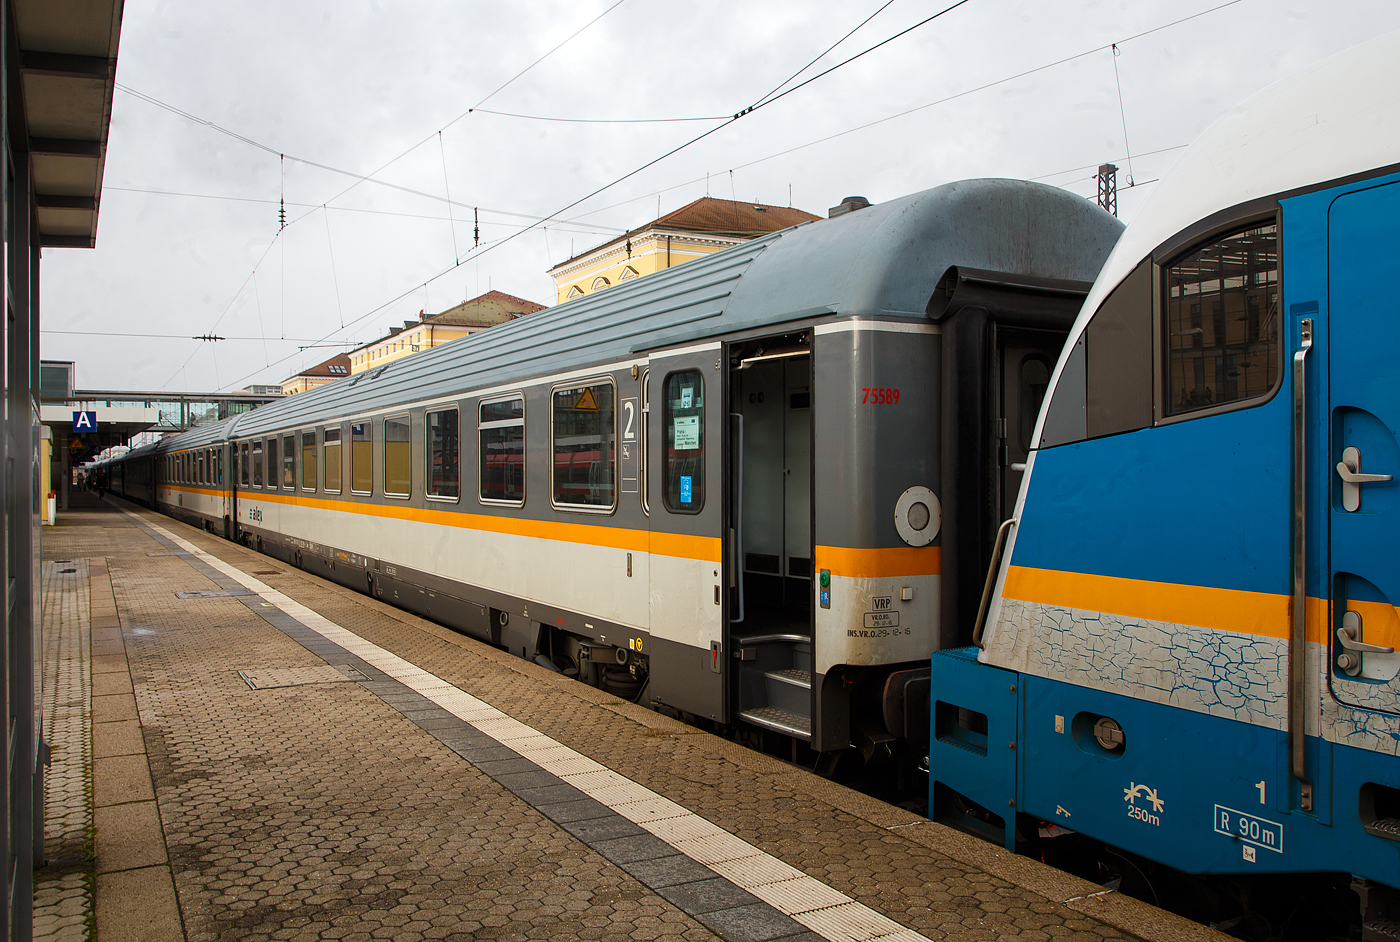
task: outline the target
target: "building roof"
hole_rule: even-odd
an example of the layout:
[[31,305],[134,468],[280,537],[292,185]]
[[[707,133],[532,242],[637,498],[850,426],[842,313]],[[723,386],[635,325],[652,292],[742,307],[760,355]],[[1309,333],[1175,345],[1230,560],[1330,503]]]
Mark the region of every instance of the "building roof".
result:
[[433,315],[426,315],[420,312],[420,319],[416,321],[404,321],[402,328],[390,328],[387,334],[356,348],[352,353],[373,347],[420,325],[440,325],[490,327],[530,314],[545,310],[546,306],[498,291],[492,290],[475,298],[464,301],[453,307]]
[[796,208],[774,206],[745,201],[735,201],[703,197],[550,268],[552,272],[581,258],[650,230],[703,233],[743,238],[751,238],[823,218]]
[[515,318],[544,310],[546,306],[510,295],[500,291],[493,290],[441,312],[421,318],[423,324],[444,324],[478,326],[492,326]]
[[322,377],[339,378],[350,374],[350,357],[342,352],[316,365],[303,370],[283,381],[285,383],[300,377]]

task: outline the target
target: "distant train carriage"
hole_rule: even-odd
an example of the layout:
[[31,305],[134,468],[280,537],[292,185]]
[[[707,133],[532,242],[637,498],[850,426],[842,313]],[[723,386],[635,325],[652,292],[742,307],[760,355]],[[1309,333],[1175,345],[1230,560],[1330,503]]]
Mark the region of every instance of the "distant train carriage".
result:
[[[1393,938],[1400,921],[1400,571],[1400,294],[1400,34],[1390,34],[1285,79],[1225,115],[1188,149],[1129,226],[1090,293],[1052,382],[978,647],[933,655],[932,815],[994,833],[1010,847],[1032,842],[1051,822],[1189,873],[1252,874],[1334,871],[1356,876],[1369,938]],[[1295,925],[1307,925],[1317,905],[1296,913]]]
[[779,232],[338,381],[161,443],[157,506],[283,559],[629,697],[767,737],[770,749],[791,741],[834,758],[856,746],[869,757],[896,752],[913,767],[925,754],[930,650],[966,642],[999,522],[1011,512],[1039,401],[1075,313],[1122,229],[1118,220],[1071,193],[1026,181],[978,180],[952,184],[879,205],[850,200],[835,217]]

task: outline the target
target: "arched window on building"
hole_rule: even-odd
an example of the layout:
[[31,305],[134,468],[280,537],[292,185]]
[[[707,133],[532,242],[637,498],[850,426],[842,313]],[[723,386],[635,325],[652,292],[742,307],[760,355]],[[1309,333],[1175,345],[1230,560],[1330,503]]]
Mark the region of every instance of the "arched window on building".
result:
[[593,291],[600,291],[610,286],[610,283],[607,278],[600,276],[594,280],[591,287]]
[[635,278],[639,276],[639,274],[636,269],[629,265],[625,267],[619,277],[619,281],[623,281]]
[[566,296],[566,300],[582,296],[584,292],[577,284],[570,287]]

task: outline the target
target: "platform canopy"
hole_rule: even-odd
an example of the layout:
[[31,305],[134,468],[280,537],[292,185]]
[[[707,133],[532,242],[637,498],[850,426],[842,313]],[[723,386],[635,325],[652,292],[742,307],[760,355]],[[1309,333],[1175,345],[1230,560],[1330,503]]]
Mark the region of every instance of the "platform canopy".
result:
[[41,247],[94,247],[113,96],[122,0],[13,0],[14,27],[18,48],[22,95],[9,99],[10,136],[16,151],[29,150],[35,190],[38,240]]

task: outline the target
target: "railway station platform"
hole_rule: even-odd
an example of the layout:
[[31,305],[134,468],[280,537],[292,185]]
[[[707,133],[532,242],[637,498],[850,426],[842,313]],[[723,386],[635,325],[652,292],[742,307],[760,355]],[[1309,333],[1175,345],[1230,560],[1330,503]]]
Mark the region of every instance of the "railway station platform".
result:
[[1220,933],[1003,850],[562,676],[144,509],[82,493],[43,535],[44,712],[53,758],[46,785],[48,862],[36,878],[35,936],[40,939],[103,941],[382,939],[877,940],[1223,939]]

